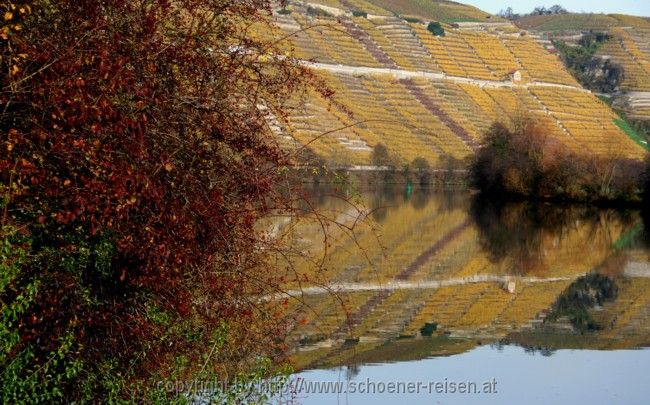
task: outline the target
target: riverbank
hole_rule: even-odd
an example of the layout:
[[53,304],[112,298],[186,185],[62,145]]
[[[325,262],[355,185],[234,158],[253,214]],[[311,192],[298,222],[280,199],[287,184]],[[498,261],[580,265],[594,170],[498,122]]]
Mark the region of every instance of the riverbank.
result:
[[466,169],[433,169],[424,171],[402,170],[388,167],[366,166],[354,166],[350,167],[327,168],[303,167],[294,169],[292,176],[295,180],[305,184],[337,184],[346,183],[352,185],[370,185],[374,186],[381,185],[405,185],[410,184],[424,186],[450,186],[469,187],[470,181],[470,171]]

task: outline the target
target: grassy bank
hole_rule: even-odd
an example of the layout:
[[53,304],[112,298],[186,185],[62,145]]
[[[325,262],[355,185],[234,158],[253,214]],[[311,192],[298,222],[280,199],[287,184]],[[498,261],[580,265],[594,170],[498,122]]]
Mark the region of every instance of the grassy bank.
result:
[[647,142],[645,138],[638,133],[628,122],[623,119],[617,119],[613,122],[630,137],[634,141],[645,149],[650,151],[650,147]]

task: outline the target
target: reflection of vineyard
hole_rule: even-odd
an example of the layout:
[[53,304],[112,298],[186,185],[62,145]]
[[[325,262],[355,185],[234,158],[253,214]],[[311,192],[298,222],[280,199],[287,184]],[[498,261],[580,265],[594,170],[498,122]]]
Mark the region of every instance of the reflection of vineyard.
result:
[[604,306],[602,310],[594,313],[597,321],[606,328],[602,333],[604,340],[602,347],[607,348],[630,347],[650,344],[650,279],[646,278],[635,277],[621,279],[618,284],[620,298],[613,302]]
[[[291,334],[291,339],[299,348],[295,357],[298,365],[333,364],[379,347],[392,339],[418,336],[420,328],[427,322],[438,323],[437,335],[485,340],[494,340],[537,325],[560,294],[576,279],[601,264],[611,253],[611,246],[626,229],[620,221],[603,217],[596,221],[576,220],[552,232],[540,232],[535,259],[518,260],[516,256],[493,262],[489,253],[483,250],[478,230],[463,204],[451,204],[440,195],[418,205],[398,200],[380,217],[381,241],[384,247],[383,255],[375,234],[367,228],[357,231],[357,243],[365,249],[365,256],[346,238],[340,237],[333,243],[326,260],[326,277],[335,290],[340,289],[337,297],[312,291],[302,296],[306,305],[300,324]],[[650,290],[643,279],[623,279],[619,299],[607,305],[598,314],[603,323],[612,327],[602,332],[604,337],[618,338],[646,320]],[[319,239],[316,232],[311,237],[306,225],[296,230],[302,237],[300,243],[306,249]],[[419,338],[406,340],[419,344]],[[443,286],[431,286],[438,282]]]

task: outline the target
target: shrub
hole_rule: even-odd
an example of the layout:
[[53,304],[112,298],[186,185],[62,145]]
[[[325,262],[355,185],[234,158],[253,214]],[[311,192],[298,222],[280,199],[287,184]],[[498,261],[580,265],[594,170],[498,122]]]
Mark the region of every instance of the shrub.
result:
[[597,157],[567,152],[558,140],[547,136],[543,128],[531,121],[523,120],[512,129],[501,123],[494,123],[485,135],[484,143],[475,157],[470,169],[473,185],[486,193],[495,195],[512,194],[535,198],[547,198],[589,201],[605,200],[610,201],[619,200],[638,201],[640,187],[639,176],[642,171],[641,163],[633,160]]
[[278,9],[277,14],[282,15],[289,15],[293,12],[291,10],[286,8],[283,8],[279,10]]
[[435,36],[445,36],[445,33],[444,29],[439,22],[430,22],[427,27],[427,30],[433,34]]
[[421,186],[422,185],[426,185],[430,183],[431,179],[432,172],[431,167],[429,163],[426,159],[421,157],[416,157],[411,164],[411,166]]
[[359,10],[353,10],[352,13],[354,17],[358,17],[367,18],[368,15],[367,12]]
[[[293,91],[301,90],[313,77],[298,61],[284,56],[273,44],[245,35],[249,24],[269,25],[271,1],[219,2],[199,0],[190,3],[140,0],[70,1],[0,4],[5,13],[0,36],[0,60],[2,88],[0,122],[0,202],[3,250],[0,300],[12,316],[3,315],[2,392],[12,394],[11,402],[31,402],[35,394],[43,401],[51,401],[50,393],[69,402],[93,402],[115,391],[122,399],[141,394],[152,378],[193,375],[197,370],[238,371],[261,356],[282,359],[282,334],[286,329],[280,310],[245,298],[273,293],[285,274],[270,265],[269,254],[282,247],[255,228],[261,218],[292,207],[291,194],[280,191],[289,161],[268,130],[262,104],[277,117],[286,116],[285,104]],[[222,324],[228,324],[228,339],[211,358],[207,352]],[[3,230],[10,227],[29,240],[29,244]]]
[[421,19],[413,17],[404,17],[404,20],[410,23],[421,23],[422,21]]
[[371,161],[373,165],[378,166],[392,166],[392,161],[387,147],[383,144],[379,142],[373,149],[371,157]]
[[308,6],[306,11],[309,16],[316,17],[332,17],[332,14],[325,10],[319,7]]

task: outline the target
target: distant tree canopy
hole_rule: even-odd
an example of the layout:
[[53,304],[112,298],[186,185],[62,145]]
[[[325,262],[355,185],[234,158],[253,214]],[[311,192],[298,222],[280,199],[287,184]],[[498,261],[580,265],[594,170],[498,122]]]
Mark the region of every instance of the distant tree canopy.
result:
[[519,17],[519,15],[515,13],[512,7],[508,7],[505,9],[500,10],[497,14],[497,16],[510,20],[511,20],[515,19]]
[[568,11],[560,5],[554,5],[549,8],[542,6],[535,7],[531,15],[551,15],[564,14],[568,14]]
[[383,143],[378,143],[373,149],[371,157],[372,164],[376,166],[392,166],[393,162],[387,147]]
[[417,172],[423,172],[431,170],[431,167],[429,163],[425,158],[421,157],[416,157],[411,164],[411,167]]
[[583,35],[576,46],[569,45],[561,41],[554,41],[554,45],[560,53],[564,63],[570,71],[582,85],[593,91],[604,93],[611,93],[617,90],[618,86],[624,77],[624,70],[623,66],[615,63],[608,59],[607,60],[594,56],[601,45],[611,38],[607,33],[599,32],[591,32]]
[[527,14],[519,14],[515,13],[512,7],[507,7],[506,9],[502,9],[497,15],[500,17],[512,20],[522,17],[530,16],[543,15],[547,15],[570,14],[565,8],[560,5],[554,5],[546,9],[546,6],[541,6],[535,7],[533,11]]
[[427,27],[428,31],[432,33],[435,36],[445,36],[445,31],[444,29],[439,22],[430,22]]

